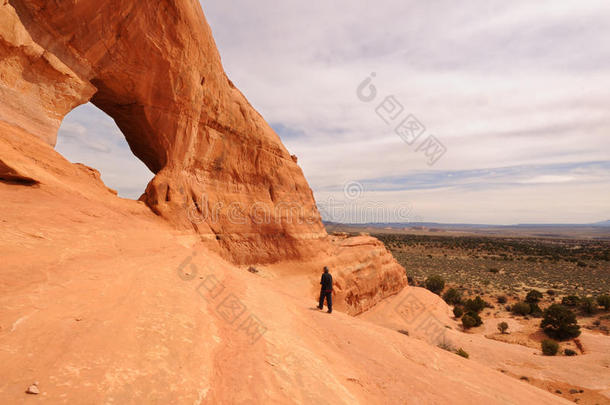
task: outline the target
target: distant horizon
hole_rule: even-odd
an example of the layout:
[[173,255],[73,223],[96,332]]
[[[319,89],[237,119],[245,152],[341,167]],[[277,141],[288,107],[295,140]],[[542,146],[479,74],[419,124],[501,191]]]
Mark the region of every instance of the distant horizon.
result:
[[409,226],[425,224],[447,225],[454,226],[464,225],[469,226],[491,226],[506,227],[529,226],[606,226],[610,226],[610,220],[605,220],[589,223],[513,223],[509,224],[491,223],[476,223],[454,222],[422,221],[424,222],[372,222],[354,223],[336,222],[323,220],[323,224],[352,225],[400,225]]

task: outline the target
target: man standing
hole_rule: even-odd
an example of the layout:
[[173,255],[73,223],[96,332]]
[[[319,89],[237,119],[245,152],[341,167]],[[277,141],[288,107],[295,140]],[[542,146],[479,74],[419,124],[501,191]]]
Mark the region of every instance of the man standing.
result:
[[326,301],[328,309],[327,313],[332,313],[332,300],[333,282],[332,277],[327,266],[324,267],[324,272],[321,278],[320,285],[321,283],[321,289],[318,309],[323,310],[324,300],[326,297]]

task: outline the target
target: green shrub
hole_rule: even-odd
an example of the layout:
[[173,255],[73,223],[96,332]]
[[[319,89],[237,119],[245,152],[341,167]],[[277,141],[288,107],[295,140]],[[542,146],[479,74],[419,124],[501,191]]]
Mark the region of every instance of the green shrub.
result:
[[456,318],[461,318],[464,312],[462,307],[458,306],[457,306],[453,308],[453,313]]
[[543,316],[543,312],[537,303],[531,303],[529,304],[530,308],[530,315],[535,318],[540,318]]
[[501,304],[505,304],[507,301],[507,297],[504,295],[502,295],[497,297],[497,303]]
[[469,354],[464,350],[461,348],[456,351],[456,354],[467,359],[469,358]]
[[594,314],[597,310],[597,301],[590,297],[585,297],[580,299],[580,306],[582,310],[585,314]]
[[476,321],[474,318],[467,314],[464,314],[462,318],[462,324],[464,328],[465,329],[469,329],[476,326]]
[[575,314],[565,306],[557,304],[553,304],[545,310],[543,314],[543,319],[541,323],[541,327],[548,336],[560,340],[565,340],[577,337],[580,335],[580,326],[578,326]]
[[574,351],[574,350],[566,348],[564,351],[564,354],[567,356],[574,356],[578,354]]
[[543,298],[543,294],[540,292],[536,290],[530,290],[526,296],[525,301],[525,302],[530,303],[537,303]]
[[464,302],[464,307],[467,312],[473,312],[478,314],[479,313],[486,307],[490,305],[484,301],[480,296],[478,296],[474,298],[476,299],[469,299]]
[[[476,327],[481,326],[483,322],[481,318],[478,313],[470,311],[464,314],[462,318],[462,322],[463,326],[467,329],[472,327]],[[463,319],[466,318],[466,321]]]
[[513,305],[511,309],[514,314],[523,316],[528,315],[531,311],[531,309],[530,304],[523,302],[518,302]]
[[507,322],[502,322],[497,325],[498,330],[502,333],[500,334],[505,334],[509,327],[509,326]]
[[443,337],[443,340],[437,344],[437,347],[450,352],[454,352],[455,350],[451,342],[447,341],[445,337]]
[[607,311],[610,309],[610,295],[602,295],[597,297],[597,303],[601,306]]
[[570,295],[570,296],[563,297],[562,300],[561,304],[565,306],[573,307],[578,305],[580,301],[580,299],[579,297],[574,295]]
[[443,291],[445,285],[445,281],[444,280],[441,276],[437,275],[433,275],[433,276],[428,277],[425,282],[425,285],[427,289],[434,293],[438,295]]
[[541,345],[543,354],[549,356],[553,356],[557,354],[559,347],[558,343],[554,341],[549,339],[546,339],[542,341]]
[[461,292],[454,288],[451,288],[445,292],[442,297],[445,302],[450,305],[457,305],[461,303],[462,299],[462,297]]

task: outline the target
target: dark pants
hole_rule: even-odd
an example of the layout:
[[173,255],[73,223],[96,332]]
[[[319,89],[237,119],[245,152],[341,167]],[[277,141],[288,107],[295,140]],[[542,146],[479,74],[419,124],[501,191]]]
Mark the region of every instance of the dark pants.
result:
[[332,291],[327,292],[323,290],[320,293],[319,304],[319,308],[322,309],[324,304],[324,299],[326,299],[328,310],[330,313],[332,310]]

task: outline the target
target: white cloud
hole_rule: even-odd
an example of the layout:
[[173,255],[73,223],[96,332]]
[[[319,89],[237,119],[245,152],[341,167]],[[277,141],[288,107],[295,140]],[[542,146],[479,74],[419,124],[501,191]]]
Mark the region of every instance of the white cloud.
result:
[[[549,1],[516,1],[480,0],[457,4],[449,0],[414,1],[394,0],[367,1],[349,0],[275,1],[267,0],[202,0],[204,11],[213,31],[228,74],[259,111],[277,129],[290,151],[299,156],[299,163],[319,199],[330,189],[340,189],[347,180],[369,182],[372,188],[390,178],[417,178],[422,173],[456,173],[460,181],[446,188],[438,177],[430,176],[428,190],[398,194],[373,189],[366,195],[391,207],[406,198],[426,213],[427,220],[485,222],[564,222],[610,218],[610,182],[607,163],[598,167],[591,162],[610,162],[610,118],[608,114],[610,78],[610,2],[587,0]],[[431,168],[422,153],[415,152],[416,146],[407,146],[375,113],[375,106],[387,95],[392,95],[425,125],[429,134],[434,134],[447,146],[447,153]],[[149,173],[123,169],[122,164],[136,158],[112,153],[113,161],[91,165],[101,170],[108,182],[117,180],[124,189],[147,183]],[[69,116],[64,123],[64,136],[80,136],[85,139],[74,151],[75,158],[88,154],[99,160],[100,142],[114,142],[115,137],[83,137]],[[356,98],[356,88],[370,72],[376,72],[377,101],[367,104]],[[83,117],[77,124],[87,128],[87,135],[97,124]],[[571,200],[569,205],[545,202],[564,201],[566,196],[579,196],[582,201]],[[471,171],[480,177],[463,180],[458,173]],[[521,168],[506,173],[504,167]],[[454,209],[457,200],[465,209]],[[122,135],[106,127],[118,139]],[[489,176],[495,171],[503,175]]]
[[[609,176],[593,177],[587,164],[580,175],[561,173],[562,165],[610,161],[610,117],[608,113],[610,77],[610,28],[610,4],[603,1],[520,1],[422,2],[390,0],[371,2],[345,0],[296,2],[202,0],[228,74],[269,122],[302,131],[303,135],[283,138],[291,152],[296,154],[319,200],[326,198],[326,191],[351,180],[366,181],[391,177],[406,177],[429,171],[457,171],[521,166],[524,172],[493,180],[483,177],[467,181],[480,186],[475,190],[456,185],[449,190],[435,185],[425,192],[408,194],[414,205],[425,205],[428,220],[481,222],[489,209],[495,214],[487,219],[492,222],[555,221],[565,222],[610,217]],[[383,96],[392,95],[446,145],[448,152],[433,168],[428,167],[424,156],[402,142],[373,110]],[[528,183],[562,185],[543,191],[548,199],[556,202],[585,184],[588,194],[580,194],[589,215],[575,214],[575,207],[553,204],[541,209],[536,196],[543,188],[532,189]],[[373,71],[377,74],[374,84],[380,92],[376,103],[364,104],[356,98],[356,86]],[[476,216],[452,208],[452,189],[457,192]],[[392,206],[399,197],[393,194],[371,194],[368,198]],[[558,172],[540,174],[531,168],[553,164]],[[518,208],[508,203],[514,199],[522,202]]]

